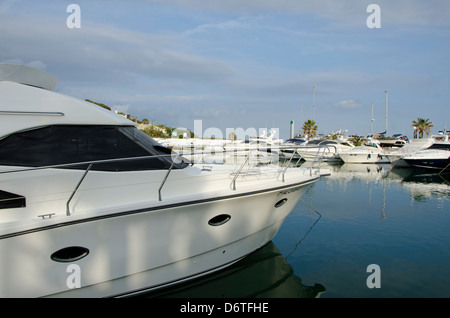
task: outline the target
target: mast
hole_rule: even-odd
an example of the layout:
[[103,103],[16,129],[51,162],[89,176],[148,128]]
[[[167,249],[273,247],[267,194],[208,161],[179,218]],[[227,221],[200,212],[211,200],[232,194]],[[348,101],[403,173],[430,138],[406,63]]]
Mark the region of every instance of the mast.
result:
[[303,128],[303,123],[304,125],[303,121],[302,116],[303,118],[303,105],[301,104],[300,122],[300,126],[299,135],[302,136],[303,134],[302,130]]
[[312,115],[312,119],[314,122],[314,116],[315,100],[315,86],[313,86],[313,100]]
[[372,101],[371,116],[371,120],[370,133],[372,136],[373,132],[373,123],[375,119],[374,120],[373,113],[373,103]]
[[386,136],[388,136],[388,92],[389,91],[385,90],[386,100]]

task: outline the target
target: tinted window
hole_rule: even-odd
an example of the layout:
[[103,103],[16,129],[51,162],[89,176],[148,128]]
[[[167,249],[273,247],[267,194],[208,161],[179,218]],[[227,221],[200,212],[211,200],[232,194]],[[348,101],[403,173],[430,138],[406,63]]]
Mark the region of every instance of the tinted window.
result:
[[433,149],[446,150],[450,150],[450,143],[448,142],[437,142],[433,144],[427,149]]
[[[33,130],[17,133],[0,140],[0,165],[8,165],[34,167],[110,159],[149,156],[154,155],[169,154],[170,150],[162,147],[149,137],[134,127],[102,126],[59,126],[55,125]],[[161,169],[168,169],[172,163],[170,157],[166,158],[159,158],[103,164],[97,164],[92,167],[93,170],[118,171]],[[74,167],[78,169],[85,169],[87,165]],[[181,168],[185,166],[175,165],[174,168]]]
[[24,207],[26,206],[26,202],[25,197],[15,194],[0,190],[0,209],[19,208]]

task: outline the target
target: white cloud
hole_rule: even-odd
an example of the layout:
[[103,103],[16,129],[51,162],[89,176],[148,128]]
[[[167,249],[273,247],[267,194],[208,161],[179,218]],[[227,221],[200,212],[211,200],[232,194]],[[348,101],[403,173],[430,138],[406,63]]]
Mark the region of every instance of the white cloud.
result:
[[53,67],[57,66],[59,72],[58,77],[65,77],[73,79],[83,78],[84,81],[107,81],[124,79],[131,80],[141,77],[150,80],[166,77],[189,80],[209,80],[221,78],[231,75],[235,71],[226,62],[210,57],[185,52],[171,43],[177,43],[169,36],[156,35],[105,25],[100,25],[84,20],[81,29],[68,29],[62,20],[54,17],[42,16],[33,16],[13,17],[3,16],[0,25],[0,40],[2,44],[0,51],[0,60],[9,60],[13,57],[26,63],[30,61],[41,61],[41,66],[51,63]]
[[343,100],[333,105],[332,106],[339,109],[346,110],[350,110],[362,108],[363,106],[361,103],[352,99],[348,100]]
[[[82,15],[81,29],[67,29],[65,3],[45,1],[41,4],[8,1],[0,2],[0,61],[13,61],[44,69],[60,79],[57,90],[82,99],[86,98],[123,108],[140,118],[153,118],[158,122],[189,127],[193,119],[210,118],[212,125],[242,126],[263,123],[300,117],[300,105],[304,106],[306,117],[312,103],[312,86],[316,87],[316,115],[322,124],[326,115],[331,119],[329,126],[336,125],[336,114],[354,118],[358,112],[366,119],[372,98],[377,106],[383,104],[384,90],[389,89],[393,117],[396,109],[407,108],[414,114],[426,104],[430,113],[448,101],[448,76],[446,72],[448,51],[448,27],[426,27],[422,25],[448,24],[450,1],[378,0],[381,10],[382,30],[368,30],[365,23],[368,15],[365,9],[371,0],[336,1],[262,0],[201,0],[128,1],[116,1],[112,4],[80,0]],[[389,24],[396,24],[403,27],[389,28]],[[119,13],[125,10],[127,14],[122,18]]]
[[241,29],[246,27],[249,25],[248,24],[243,17],[240,18],[236,20],[230,20],[223,22],[214,23],[202,24],[198,26],[193,29],[182,32],[186,35],[190,35],[198,33],[207,33],[211,31],[221,30],[221,31],[233,29]]

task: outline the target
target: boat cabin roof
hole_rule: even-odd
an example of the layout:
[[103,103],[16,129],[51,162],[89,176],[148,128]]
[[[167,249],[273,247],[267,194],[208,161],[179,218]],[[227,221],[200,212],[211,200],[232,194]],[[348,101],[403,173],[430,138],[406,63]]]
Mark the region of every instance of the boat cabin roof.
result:
[[0,81],[8,81],[37,87],[49,90],[53,90],[56,85],[58,81],[56,77],[46,72],[23,65],[19,65],[11,64],[0,63]]
[[0,139],[13,133],[25,130],[34,129],[51,125],[102,125],[135,126],[135,123],[113,112],[96,105],[45,89],[30,85],[8,80],[2,80],[0,83],[0,116]]
[[[50,75],[40,71],[27,68],[4,67],[0,67],[0,137],[0,165],[11,166],[37,167],[69,164],[72,167],[85,169],[87,167],[71,164],[106,160],[109,163],[96,163],[93,169],[109,171],[127,171],[177,168],[185,168],[185,163],[172,163],[171,153],[169,149],[163,147],[144,133],[138,130],[135,123],[115,113],[97,105],[54,92],[49,89],[58,81]],[[137,157],[141,161],[122,161],[122,159]]]

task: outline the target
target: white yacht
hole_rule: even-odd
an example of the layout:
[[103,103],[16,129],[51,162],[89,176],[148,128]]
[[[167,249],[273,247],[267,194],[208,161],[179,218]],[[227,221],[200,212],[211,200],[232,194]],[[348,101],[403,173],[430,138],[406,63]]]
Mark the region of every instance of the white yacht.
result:
[[433,169],[442,171],[447,170],[450,166],[450,144],[449,135],[440,134],[440,135],[432,135],[433,142],[428,148],[403,156],[402,159],[403,160],[412,167],[419,168]]
[[[303,139],[299,137],[295,137],[293,138],[287,139],[287,140],[280,144],[280,158],[287,159],[301,159],[301,155],[297,152],[298,146],[303,146],[306,144],[306,140]],[[287,147],[292,147],[290,146],[295,147],[290,149]]]
[[249,156],[252,162],[258,162],[269,163],[278,162],[280,153],[280,146],[283,141],[280,139],[275,138],[275,131],[269,130],[270,135],[268,137],[266,131],[260,136],[254,136],[244,140],[242,139],[234,140],[224,145],[225,162],[238,162]]
[[447,170],[447,168],[450,168],[450,151],[442,149],[428,149],[410,154],[403,157],[403,160],[407,162],[411,166],[417,168],[432,169],[442,171]]
[[311,161],[318,160],[332,162],[336,162],[341,160],[339,154],[342,152],[348,151],[355,148],[354,146],[347,142],[343,143],[335,140],[319,139],[313,139],[306,142],[303,147],[297,149],[297,153],[306,161]]
[[373,134],[369,136],[369,137],[377,142],[382,148],[386,147],[387,148],[393,148],[395,149],[400,148],[408,144],[408,137],[402,134],[394,134],[394,135],[390,137],[385,135],[385,133],[381,133],[379,134]]
[[261,167],[249,169],[240,166],[238,170],[201,169],[183,162],[180,158],[137,129],[132,122],[103,108],[51,91],[57,82],[56,78],[44,72],[23,66],[0,64],[0,184],[0,297],[107,297],[131,295],[201,276],[228,266],[271,241],[308,186],[320,177],[317,169],[285,168],[277,170]]
[[403,157],[411,154],[425,149],[429,147],[433,144],[434,140],[431,138],[425,138],[421,139],[415,139],[411,140],[405,145],[401,148],[394,150],[385,152],[385,156],[389,159],[393,166],[398,167],[408,167],[409,165],[407,162],[403,160]]
[[175,138],[165,139],[161,138],[161,139],[156,140],[162,145],[180,154],[185,158],[187,158],[190,162],[198,164],[207,163],[223,163],[225,158],[224,151],[225,144],[231,143],[231,140],[218,139],[216,140],[212,139],[186,138],[181,139]]
[[412,140],[402,148],[396,150],[385,152],[385,154],[393,165],[393,166],[398,167],[408,167],[412,166],[404,159],[406,157],[410,159],[413,154],[420,152],[423,156],[423,151],[428,150],[450,150],[450,143],[448,134],[437,134],[427,138],[414,139]]
[[374,140],[369,140],[367,143],[361,146],[357,146],[351,149],[342,151],[339,154],[340,158],[346,163],[367,163],[372,164],[377,163],[375,164],[390,163],[389,159],[385,155],[383,150]]

